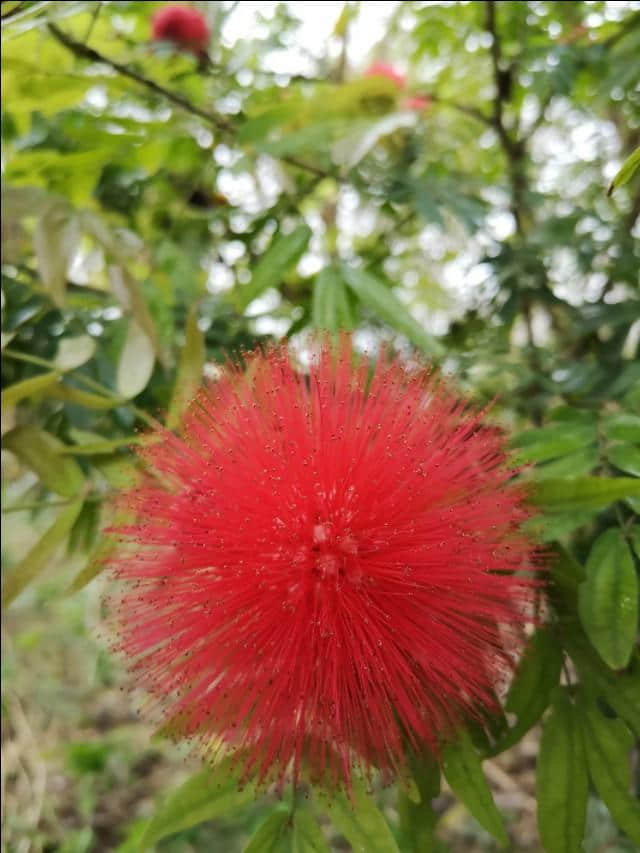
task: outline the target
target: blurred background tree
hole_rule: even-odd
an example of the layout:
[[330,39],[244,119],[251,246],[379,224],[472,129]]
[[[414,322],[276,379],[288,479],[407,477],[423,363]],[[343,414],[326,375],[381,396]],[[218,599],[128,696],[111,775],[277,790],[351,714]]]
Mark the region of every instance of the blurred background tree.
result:
[[[508,715],[458,754],[466,773],[417,781],[424,800],[386,789],[364,800],[348,818],[319,804],[294,850],[320,850],[322,843],[372,850],[487,849],[508,837],[479,769],[481,760],[516,850],[631,850],[640,839],[629,756],[640,707],[636,638],[640,539],[639,183],[631,164],[608,196],[614,176],[640,143],[640,4],[633,2],[194,3],[196,30],[150,18],[165,5],[146,2],[2,2],[2,159],[3,602],[6,655],[2,710],[5,739],[3,832],[7,850],[136,850],[154,842],[163,850],[240,850],[257,828],[251,850],[274,850],[262,822],[279,814],[272,801],[209,797],[203,811],[196,783],[163,807],[156,804],[186,774],[177,750],[149,740],[150,729],[131,716],[135,700],[119,693],[120,666],[95,639],[101,619],[104,499],[131,475],[137,431],[156,417],[175,427],[194,389],[229,355],[285,336],[302,358],[316,329],[353,329],[358,346],[373,353],[387,340],[402,358],[430,358],[482,403],[496,398],[494,416],[515,431],[513,447],[543,511],[535,531],[554,553],[549,625],[535,634],[507,700]],[[545,714],[541,747],[536,725]]]

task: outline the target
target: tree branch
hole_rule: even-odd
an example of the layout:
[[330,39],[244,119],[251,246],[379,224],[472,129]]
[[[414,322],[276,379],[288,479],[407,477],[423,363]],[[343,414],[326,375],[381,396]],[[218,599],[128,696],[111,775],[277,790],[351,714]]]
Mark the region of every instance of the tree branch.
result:
[[[110,58],[78,41],[63,31],[56,25],[49,21],[47,28],[54,38],[75,56],[93,62],[103,64],[186,112],[197,116],[223,134],[234,135],[237,131],[235,125],[224,116],[201,108],[182,95],[161,85],[127,65]],[[315,165],[288,155],[278,158],[283,162],[321,178],[332,176],[337,179],[338,177]]]
[[486,29],[492,37],[490,51],[494,81],[495,92],[493,102],[492,124],[496,131],[508,163],[511,187],[511,211],[515,219],[517,232],[522,236],[523,228],[523,193],[527,186],[523,168],[526,150],[526,138],[512,138],[506,127],[504,119],[504,104],[510,99],[513,79],[513,63],[504,69],[504,66],[500,36],[497,28],[495,0],[485,0],[486,20]]
[[5,13],[0,13],[0,18],[3,22],[9,20],[13,17],[21,12],[27,5],[26,0],[23,0],[23,2],[18,2],[17,5]]
[[444,99],[433,93],[429,93],[428,96],[433,102],[457,111],[474,119],[490,127],[495,127],[494,119],[480,110],[473,107]]

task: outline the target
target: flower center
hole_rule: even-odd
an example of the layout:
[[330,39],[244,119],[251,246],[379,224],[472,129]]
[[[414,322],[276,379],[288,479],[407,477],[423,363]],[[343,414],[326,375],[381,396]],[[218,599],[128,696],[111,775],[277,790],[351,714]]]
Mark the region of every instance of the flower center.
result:
[[358,586],[362,581],[362,572],[359,565],[357,540],[349,533],[335,534],[330,523],[325,522],[316,524],[313,529],[311,552],[312,562],[312,571],[319,581],[332,581],[339,582],[342,578]]

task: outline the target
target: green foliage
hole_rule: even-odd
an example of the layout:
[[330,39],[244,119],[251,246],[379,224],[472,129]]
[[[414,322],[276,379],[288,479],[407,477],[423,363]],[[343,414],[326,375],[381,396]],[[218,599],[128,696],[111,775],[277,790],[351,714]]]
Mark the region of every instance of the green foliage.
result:
[[506,846],[508,841],[502,818],[496,806],[490,789],[482,771],[481,759],[468,733],[463,731],[456,742],[448,744],[443,752],[442,767],[444,775],[450,786],[480,824],[497,839],[501,846]]
[[625,161],[611,183],[609,190],[610,195],[617,187],[626,185],[632,178],[640,166],[640,147],[638,147]]
[[537,770],[538,825],[544,849],[550,853],[579,853],[583,848],[583,842],[589,783],[585,753],[578,717],[565,688],[558,688],[554,695],[551,712],[543,727]]
[[150,820],[137,841],[140,850],[146,849],[161,839],[167,836],[242,807],[256,797],[253,786],[241,783],[236,770],[237,759],[231,757],[203,770],[191,777],[179,788],[171,794]]
[[[547,851],[582,850],[586,814],[604,806],[587,804],[587,780],[622,832],[640,844],[628,760],[640,731],[640,664],[637,657],[640,478],[638,164],[640,17],[631,3],[456,3],[443,14],[439,4],[403,2],[386,16],[383,42],[363,48],[407,72],[405,90],[354,65],[348,44],[362,44],[363,22],[376,4],[346,4],[331,24],[332,48],[317,39],[295,75],[267,70],[300,38],[296,10],[284,5],[247,27],[236,24],[249,4],[201,4],[212,30],[209,65],[186,53],[149,43],[150,16],[157,3],[3,3],[2,374],[3,445],[9,473],[3,495],[7,518],[25,518],[40,531],[7,559],[1,597],[15,620],[34,606],[52,607],[47,585],[54,579],[68,602],[99,578],[114,545],[98,531],[110,521],[107,505],[114,491],[136,481],[142,466],[131,456],[142,428],[157,420],[174,430],[203,378],[242,351],[285,336],[303,347],[316,331],[354,330],[372,353],[384,342],[400,358],[418,356],[434,362],[512,431],[513,460],[538,512],[527,525],[549,554],[536,627],[508,689],[502,717],[443,746],[441,761],[447,783],[477,821],[503,845],[508,837],[481,765],[515,745],[542,720],[537,789],[540,838]],[[440,792],[440,767],[422,756],[388,798],[376,779],[329,798],[314,790],[309,803],[275,804],[266,796],[243,839],[249,850],[326,851],[337,832],[357,850],[439,851],[449,830],[434,803]],[[248,815],[256,791],[241,789],[224,761],[188,779],[144,824],[134,824],[123,849],[139,850],[231,814]],[[64,758],[81,775],[100,774],[105,747],[78,740]],[[72,830],[60,849],[91,850],[93,831]],[[406,108],[411,94],[427,98],[421,111]]]
[[398,848],[387,822],[370,795],[362,781],[354,778],[352,791],[331,791],[323,797],[321,793],[317,798],[317,804],[326,811],[332,822],[353,847],[354,851],[371,851],[371,853],[398,853]]
[[621,532],[613,528],[609,528],[599,536],[593,545],[586,563],[586,580],[580,585],[578,593],[578,610],[582,624],[589,638],[605,662],[613,669],[620,669],[627,665],[635,644],[638,620],[638,581],[631,552]]

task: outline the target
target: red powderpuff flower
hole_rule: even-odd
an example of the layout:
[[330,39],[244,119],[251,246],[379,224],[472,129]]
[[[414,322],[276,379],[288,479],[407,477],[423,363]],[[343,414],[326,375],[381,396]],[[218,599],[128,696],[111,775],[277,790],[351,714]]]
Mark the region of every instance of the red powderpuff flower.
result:
[[423,369],[410,371],[398,363],[357,361],[347,338],[335,353],[327,343],[306,375],[294,368],[284,347],[249,356],[246,373],[231,367],[190,406],[180,437],[159,427],[141,452],[152,476],[125,494],[122,503],[133,515],[133,522],[116,530],[125,543],[114,568],[125,587],[115,606],[120,649],[127,656],[137,684],[147,687],[179,734],[193,737],[205,752],[222,742],[239,750],[246,774],[265,780],[303,773],[349,786],[353,767],[402,772],[406,749],[438,751],[440,743],[466,718],[481,719],[496,706],[496,687],[510,669],[535,581],[535,550],[519,529],[528,513],[505,457],[504,439],[436,376]]
[[416,111],[424,111],[430,108],[432,104],[432,100],[430,96],[416,95],[408,98],[403,101],[403,108]]
[[382,76],[392,81],[396,86],[400,90],[404,88],[406,81],[405,76],[396,71],[392,65],[381,61],[374,61],[367,69],[364,73],[367,76]]
[[156,41],[169,41],[180,47],[198,54],[205,52],[210,38],[209,28],[203,15],[197,10],[182,6],[164,6],[155,13],[152,19],[152,38]]

